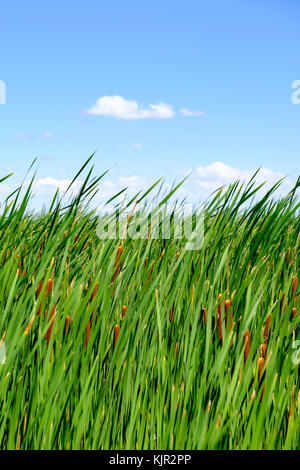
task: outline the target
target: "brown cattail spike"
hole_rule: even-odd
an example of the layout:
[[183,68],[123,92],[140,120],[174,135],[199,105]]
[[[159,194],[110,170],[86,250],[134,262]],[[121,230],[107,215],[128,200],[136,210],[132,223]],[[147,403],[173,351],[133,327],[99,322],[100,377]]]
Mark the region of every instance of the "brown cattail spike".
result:
[[292,319],[294,319],[297,313],[297,308],[296,307],[292,308],[291,320]]
[[53,319],[51,322],[46,334],[47,345],[49,346],[50,341],[53,327],[54,326],[54,317],[56,312],[56,308],[54,304],[53,306],[50,315],[50,319]]
[[261,358],[262,356],[265,360],[267,356],[267,348],[266,344],[261,344],[260,346],[260,350]]
[[281,299],[280,310],[282,314],[286,309],[285,300],[285,298],[286,296],[284,292]]
[[298,279],[296,274],[294,277],[293,275],[292,282],[292,298],[294,297],[298,283]]
[[122,252],[123,252],[123,247],[124,246],[120,245],[117,250],[116,257],[115,261],[114,268],[116,268],[120,260]]
[[265,363],[265,362],[264,358],[260,357],[262,358],[259,358],[258,363],[258,369],[259,375],[259,379],[261,379],[262,374]]
[[202,308],[203,320],[205,326],[207,322],[207,310],[206,308]]
[[86,326],[86,330],[85,345],[86,350],[88,349],[89,339],[90,339],[91,327],[91,323],[89,319],[88,322]]
[[68,330],[70,320],[70,316],[68,314],[66,317],[64,331],[64,337],[66,337]]
[[227,326],[228,314],[229,309],[230,311],[229,327],[229,331],[231,331],[233,326],[233,313],[232,304],[231,300],[226,300],[225,303],[225,308],[226,320],[226,324]]
[[245,365],[248,358],[250,351],[250,333],[249,329],[247,329],[244,336],[244,363]]
[[41,280],[37,288],[36,294],[36,298],[37,300],[39,296],[42,289],[43,284],[43,280],[42,282]]
[[120,326],[118,325],[116,325],[114,329],[114,347],[115,347],[117,342],[120,331]]
[[97,282],[91,296],[91,300],[92,300],[96,297],[99,285],[99,282]]
[[48,298],[52,289],[53,289],[53,280],[51,279],[49,279],[47,283],[45,294],[46,294],[46,300],[48,300]]
[[127,311],[127,307],[128,308],[125,304],[122,308],[122,318],[124,318]]

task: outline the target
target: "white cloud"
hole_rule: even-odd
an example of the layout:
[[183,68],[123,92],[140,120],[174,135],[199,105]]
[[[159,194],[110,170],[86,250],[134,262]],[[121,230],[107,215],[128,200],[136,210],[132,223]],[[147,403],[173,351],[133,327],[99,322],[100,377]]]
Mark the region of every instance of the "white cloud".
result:
[[134,176],[130,176],[124,177],[126,176],[122,176],[119,178],[119,182],[125,187],[127,187],[133,189],[139,188],[140,189],[147,184],[147,183],[146,179],[135,175]]
[[133,149],[138,150],[142,149],[142,147],[143,147],[141,143],[137,142],[134,144],[133,145]]
[[127,100],[120,96],[106,96],[99,98],[96,104],[86,111],[87,114],[95,115],[108,116],[120,119],[130,120],[145,119],[168,119],[174,117],[175,113],[172,106],[164,103],[150,104],[148,108],[144,108],[143,106],[139,105],[137,101],[131,100]]
[[[253,175],[256,169],[250,170],[245,170],[230,166],[220,161],[216,161],[208,166],[200,166],[195,169],[180,189],[178,194],[187,198],[192,201],[198,201],[206,199],[212,192],[223,186],[226,186],[238,179],[247,182]],[[263,166],[255,177],[256,185],[266,182],[264,186],[260,191],[261,194],[285,176],[282,172],[276,171],[264,167]],[[292,189],[294,182],[291,178],[286,178],[282,183],[277,193],[283,195]],[[184,174],[190,173],[190,170]]]
[[42,136],[46,139],[50,139],[54,136],[49,132],[45,132]]
[[[217,161],[213,163],[204,167],[200,166],[195,169],[196,176],[202,180],[207,181],[211,181],[216,183],[227,184],[236,180],[237,179],[246,180],[250,179],[253,174],[255,170],[252,171],[248,170],[243,170],[229,166],[220,161]],[[270,169],[262,167],[259,172],[256,178],[259,181],[264,181],[273,182],[278,180],[284,176],[283,173],[274,171]]]
[[16,137],[22,139],[34,139],[39,138],[50,139],[54,136],[49,132],[45,132],[43,133],[35,134],[21,133],[17,133]]
[[238,169],[232,167],[227,165],[220,161],[217,161],[205,167],[200,166],[196,168],[195,172],[197,176],[204,180],[211,180],[215,182],[219,181],[223,184],[233,180],[244,176],[244,177],[248,175],[248,173]]
[[203,111],[194,111],[187,108],[183,108],[179,111],[181,115],[186,116],[204,116],[207,114]]
[[[44,177],[46,178],[41,178],[37,179],[34,185],[35,189],[41,190],[45,189],[47,190],[52,187],[53,188],[57,189],[58,187],[61,191],[65,191],[71,183],[72,180],[58,180],[54,178],[50,177]],[[77,192],[81,186],[83,181],[77,180],[72,184],[72,186],[70,189],[71,192]]]

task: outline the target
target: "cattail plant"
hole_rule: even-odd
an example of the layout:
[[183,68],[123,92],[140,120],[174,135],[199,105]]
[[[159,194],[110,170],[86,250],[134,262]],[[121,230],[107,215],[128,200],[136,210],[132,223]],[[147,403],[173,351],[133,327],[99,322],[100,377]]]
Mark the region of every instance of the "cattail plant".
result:
[[116,345],[120,331],[120,326],[118,325],[116,325],[114,329],[114,347],[116,347]]
[[203,322],[205,326],[207,322],[207,310],[206,308],[202,308],[202,312]]
[[263,357],[266,361],[267,355],[267,348],[266,343],[265,345],[264,343],[260,345],[260,351],[261,357]]
[[292,282],[292,298],[294,297],[298,283],[298,278],[296,274],[294,277],[293,275]]
[[91,331],[91,324],[90,320],[88,320],[85,330],[85,348],[87,351],[89,342]]
[[[99,237],[96,224],[103,219],[93,208],[94,180],[84,181],[79,192],[62,200],[58,193],[50,209],[33,216],[20,199],[23,193],[14,193],[8,203],[1,204],[0,225],[0,340],[0,450],[19,448],[23,450],[51,449],[148,448],[171,448],[266,449],[299,449],[299,369],[294,362],[299,350],[293,347],[299,333],[299,285],[296,278],[299,261],[299,228],[298,205],[292,193],[279,202],[268,194],[261,199],[254,180],[247,186],[232,185],[215,193],[204,207],[206,231],[203,246],[198,250],[185,250],[186,238],[175,238],[177,217],[183,205],[174,201],[173,192],[167,211],[171,237],[167,240],[161,236],[163,220],[159,220],[159,237],[146,240],[120,237],[118,241]],[[149,212],[167,196],[162,188],[158,188],[158,195],[148,198]],[[124,207],[118,195],[110,206],[120,222]],[[193,228],[197,218],[193,208]],[[74,241],[75,233],[79,235],[76,247]],[[284,259],[290,246],[289,260]]]
[[69,324],[70,322],[70,317],[71,316],[67,315],[65,320],[64,333],[64,339],[67,336]]
[[47,301],[49,296],[51,292],[51,291],[53,288],[53,280],[51,279],[49,279],[47,283],[45,292],[46,298]]
[[39,296],[43,286],[43,281],[41,280],[38,285],[36,292],[36,300],[37,300]]
[[292,308],[291,319],[293,320],[295,317],[297,313],[297,308],[295,307]]
[[247,329],[244,335],[244,363],[245,365],[248,358],[250,351],[250,333],[249,329]]
[[232,301],[230,300],[226,300],[225,303],[225,309],[226,319],[225,317],[226,324],[227,326],[228,316],[228,311],[230,310],[229,328],[229,331],[231,331],[233,326],[233,316]]
[[174,302],[171,308],[170,307],[169,316],[169,321],[172,322],[173,322],[174,318],[174,312],[175,306]]
[[286,309],[286,303],[285,301],[286,295],[284,292],[281,299],[280,308],[281,313],[283,313]]
[[47,345],[49,346],[50,341],[53,328],[54,324],[54,319],[56,311],[56,308],[54,304],[51,310],[50,316],[50,320],[52,320],[46,334]]
[[[52,289],[53,289],[53,281],[52,279],[48,279],[45,291],[46,302],[47,301]],[[43,285],[43,280],[41,280],[38,286],[36,293],[36,300],[37,300],[41,292]],[[41,304],[40,303],[38,310],[38,314],[40,318],[41,312]]]
[[124,318],[126,314],[127,310],[128,307],[125,305],[122,307],[122,318]]

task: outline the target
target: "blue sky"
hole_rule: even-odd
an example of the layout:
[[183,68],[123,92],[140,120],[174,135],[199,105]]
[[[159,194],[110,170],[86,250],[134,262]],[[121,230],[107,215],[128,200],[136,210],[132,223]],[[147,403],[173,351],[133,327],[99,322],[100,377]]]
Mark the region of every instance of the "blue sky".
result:
[[[259,166],[266,168],[264,175],[273,179],[282,174],[289,174],[290,182],[299,175],[299,140],[300,106],[292,103],[292,82],[299,79],[300,5],[299,0],[181,0],[147,1],[53,0],[49,2],[34,0],[13,0],[1,5],[0,53],[0,79],[6,83],[6,105],[0,105],[0,175],[11,169],[15,171],[15,181],[19,181],[35,156],[39,159],[40,198],[54,186],[68,181],[91,153],[97,149],[95,160],[97,172],[112,168],[106,184],[107,194],[123,185],[144,185],[163,175],[170,183],[192,169],[196,169],[188,189],[194,198],[201,198],[215,186],[239,175],[246,175]],[[90,109],[96,109],[96,114],[89,114]],[[133,113],[130,106],[138,106]]]

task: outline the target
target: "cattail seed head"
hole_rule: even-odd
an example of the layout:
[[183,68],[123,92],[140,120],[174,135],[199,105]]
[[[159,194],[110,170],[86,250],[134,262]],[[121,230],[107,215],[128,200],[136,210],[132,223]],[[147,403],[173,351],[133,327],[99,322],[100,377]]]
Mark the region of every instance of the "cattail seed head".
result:
[[51,279],[49,279],[47,283],[45,292],[46,296],[46,300],[48,300],[48,298],[52,289],[53,289],[53,280]]
[[286,295],[284,292],[281,299],[280,310],[282,314],[286,309],[285,300]]
[[116,347],[116,345],[120,331],[120,326],[118,325],[116,325],[114,329],[114,347]]
[[89,319],[88,322],[86,326],[85,344],[86,351],[88,349],[89,339],[90,339],[91,327],[91,323]]
[[127,311],[127,307],[128,308],[125,304],[122,308],[122,318],[124,318]]
[[232,301],[230,300],[226,300],[225,303],[226,322],[227,325],[228,315],[228,311],[230,310],[229,328],[229,331],[231,331],[233,326],[233,316]]
[[115,261],[114,268],[116,268],[120,260],[123,250],[123,246],[121,245],[120,245],[117,250],[116,257]]
[[261,358],[262,356],[265,360],[267,355],[267,353],[266,355],[267,351],[267,347],[266,344],[261,344],[260,346],[260,350]]
[[245,365],[248,358],[250,351],[250,333],[249,329],[247,329],[244,336],[244,363]]
[[292,282],[292,297],[294,297],[295,293],[298,283],[298,278],[296,274],[294,277],[293,275]]
[[64,338],[67,334],[70,320],[70,316],[68,314],[66,317],[64,331]]
[[43,280],[42,282],[41,280],[37,288],[36,294],[36,298],[37,300],[39,296],[42,289],[43,284]]
[[203,320],[205,326],[207,322],[207,310],[206,308],[202,308]]
[[54,317],[56,312],[56,308],[54,304],[53,306],[50,315],[50,319],[53,319],[51,322],[46,334],[47,345],[49,346],[51,336],[53,327],[54,326]]
[[262,357],[261,356],[258,360],[258,370],[259,378],[260,380],[263,372],[263,371],[265,363],[265,359]]
[[95,286],[91,296],[91,300],[93,300],[96,296],[98,291],[99,283],[98,281]]

